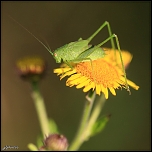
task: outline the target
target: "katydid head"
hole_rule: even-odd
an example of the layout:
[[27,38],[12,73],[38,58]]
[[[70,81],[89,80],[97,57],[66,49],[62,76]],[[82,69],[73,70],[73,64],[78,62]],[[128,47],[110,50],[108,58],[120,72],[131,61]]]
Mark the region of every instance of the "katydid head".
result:
[[54,60],[55,58],[56,63],[61,63],[62,61],[63,59],[63,61],[67,60],[66,55],[67,54],[69,53],[65,50],[67,50],[67,46],[69,45],[65,44],[67,45],[64,45],[54,50],[53,55],[52,53]]
[[56,63],[61,63],[61,59],[62,60],[60,56],[59,57],[55,51],[53,54],[53,56],[56,61]]
[[61,58],[58,54],[57,52],[56,54],[56,49],[53,53],[50,48],[51,47],[45,47],[47,50],[53,57],[56,61],[56,63],[61,63]]

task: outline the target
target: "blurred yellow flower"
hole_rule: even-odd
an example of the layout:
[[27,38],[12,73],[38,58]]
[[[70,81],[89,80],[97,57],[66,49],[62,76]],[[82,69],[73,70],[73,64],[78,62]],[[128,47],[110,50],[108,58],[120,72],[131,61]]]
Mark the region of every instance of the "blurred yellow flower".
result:
[[[66,84],[66,86],[72,87],[72,86],[76,85],[76,89],[83,88],[83,92],[86,92],[92,89],[96,91],[96,94],[100,95],[101,92],[104,93],[106,99],[108,99],[108,88],[112,94],[116,95],[115,89],[122,88],[126,88],[126,84],[125,75],[122,69],[122,66],[119,53],[118,50],[114,51],[114,50],[108,48],[104,48],[105,54],[106,54],[104,58],[97,59],[92,61],[92,67],[90,61],[81,62],[74,64],[73,65],[73,69],[72,69],[66,65],[65,64],[62,68],[54,69],[54,73],[57,73],[57,75],[61,75],[60,80],[66,76],[71,76],[67,79]],[[129,52],[125,51],[121,51],[124,65],[125,69],[131,61],[132,60],[132,56]],[[138,90],[139,86],[127,79],[127,81],[128,85],[135,89],[136,90]]]
[[16,65],[17,67],[17,69],[21,78],[25,80],[38,81],[43,77],[46,69],[46,64],[44,60],[40,57],[25,57],[17,61]]

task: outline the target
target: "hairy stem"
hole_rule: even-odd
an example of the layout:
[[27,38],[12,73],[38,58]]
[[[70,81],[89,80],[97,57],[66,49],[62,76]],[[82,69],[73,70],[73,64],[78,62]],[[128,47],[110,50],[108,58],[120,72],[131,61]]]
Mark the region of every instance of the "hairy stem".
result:
[[91,135],[91,131],[92,127],[97,120],[99,115],[100,114],[106,100],[105,99],[104,94],[103,93],[102,95],[97,101],[95,105],[90,118],[86,128],[85,129],[85,130],[82,136],[83,137],[83,141],[88,140],[89,136]]
[[41,95],[39,90],[38,83],[36,82],[32,82],[33,91],[32,93],[32,97],[34,101],[35,106],[37,113],[40,124],[41,129],[43,136],[45,136],[49,134],[50,133],[49,128],[48,120],[45,106],[44,101],[42,95]]
[[85,104],[83,113],[80,125],[77,133],[76,136],[71,144],[69,148],[70,151],[77,150],[78,150],[82,143],[83,142],[81,137],[82,133],[83,133],[88,121],[88,117],[89,118],[93,103],[95,99],[95,92],[92,93],[87,96],[86,95],[86,99],[87,99]]

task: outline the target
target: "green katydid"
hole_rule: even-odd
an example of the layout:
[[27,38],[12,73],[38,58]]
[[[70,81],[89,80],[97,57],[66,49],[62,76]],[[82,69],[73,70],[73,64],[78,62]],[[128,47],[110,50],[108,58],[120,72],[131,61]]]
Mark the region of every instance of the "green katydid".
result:
[[[10,18],[16,22],[30,34],[40,43],[43,45],[54,58],[56,61],[56,63],[61,63],[62,61],[72,68],[71,64],[69,63],[73,62],[75,63],[82,62],[88,60],[91,62],[91,67],[92,65],[92,61],[97,59],[100,58],[104,57],[105,53],[101,46],[105,44],[106,42],[111,41],[111,44],[114,51],[115,49],[114,38],[115,38],[118,51],[119,51],[121,63],[122,65],[122,69],[124,73],[125,80],[127,92],[128,90],[130,94],[130,90],[127,81],[126,73],[125,70],[121,53],[120,46],[117,35],[113,34],[112,33],[109,22],[105,21],[88,39],[84,40],[81,38],[78,39],[78,41],[68,43],[63,46],[58,48],[52,52],[50,48],[48,47],[42,42],[33,34],[23,26],[11,17]],[[102,30],[105,26],[107,26],[109,35],[109,37],[105,40],[99,44],[95,46],[89,45],[89,44],[94,37]],[[93,70],[93,67],[92,68]]]

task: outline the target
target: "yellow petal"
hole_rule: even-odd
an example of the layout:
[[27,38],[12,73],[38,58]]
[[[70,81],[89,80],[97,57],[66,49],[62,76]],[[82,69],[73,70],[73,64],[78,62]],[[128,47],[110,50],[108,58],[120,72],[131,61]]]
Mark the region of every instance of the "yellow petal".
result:
[[61,74],[66,72],[72,69],[70,68],[57,68],[59,69],[54,69],[54,73],[60,73]]
[[89,84],[90,80],[89,79],[85,81],[76,86],[76,88],[80,88],[84,87],[84,86]]
[[64,74],[60,77],[60,80],[64,78],[66,76],[73,75],[71,74],[75,73],[75,70],[71,70],[73,71],[69,71]]
[[109,89],[111,93],[115,96],[116,94],[115,89],[112,87],[109,88]]
[[86,81],[88,79],[84,76],[79,76],[81,77],[76,78],[78,79],[70,80],[70,77],[67,81],[75,85],[80,84],[82,82]]
[[[139,86],[138,86],[133,82],[127,79],[127,81],[128,85],[135,89],[136,90],[140,89],[139,88]],[[123,77],[120,79],[125,82],[125,78]]]
[[80,74],[75,74],[71,76],[68,80],[73,80],[78,78],[82,75]]
[[99,84],[96,84],[96,94],[100,95],[101,89]]
[[108,99],[108,89],[104,87],[102,87],[102,91],[104,94],[106,99]]
[[95,85],[94,82],[91,82],[90,84],[86,86],[83,90],[83,92],[87,92],[88,91],[92,88],[94,89]]
[[139,86],[138,86],[134,83],[131,81],[127,79],[127,83],[133,88],[136,90],[140,89],[139,88]]
[[88,78],[84,76],[83,75],[79,81],[79,84],[82,83],[88,79]]
[[71,87],[75,85],[76,84],[71,83],[71,81],[66,81],[66,86],[67,86]]
[[113,84],[113,88],[118,88],[120,85],[116,82],[111,83]]

